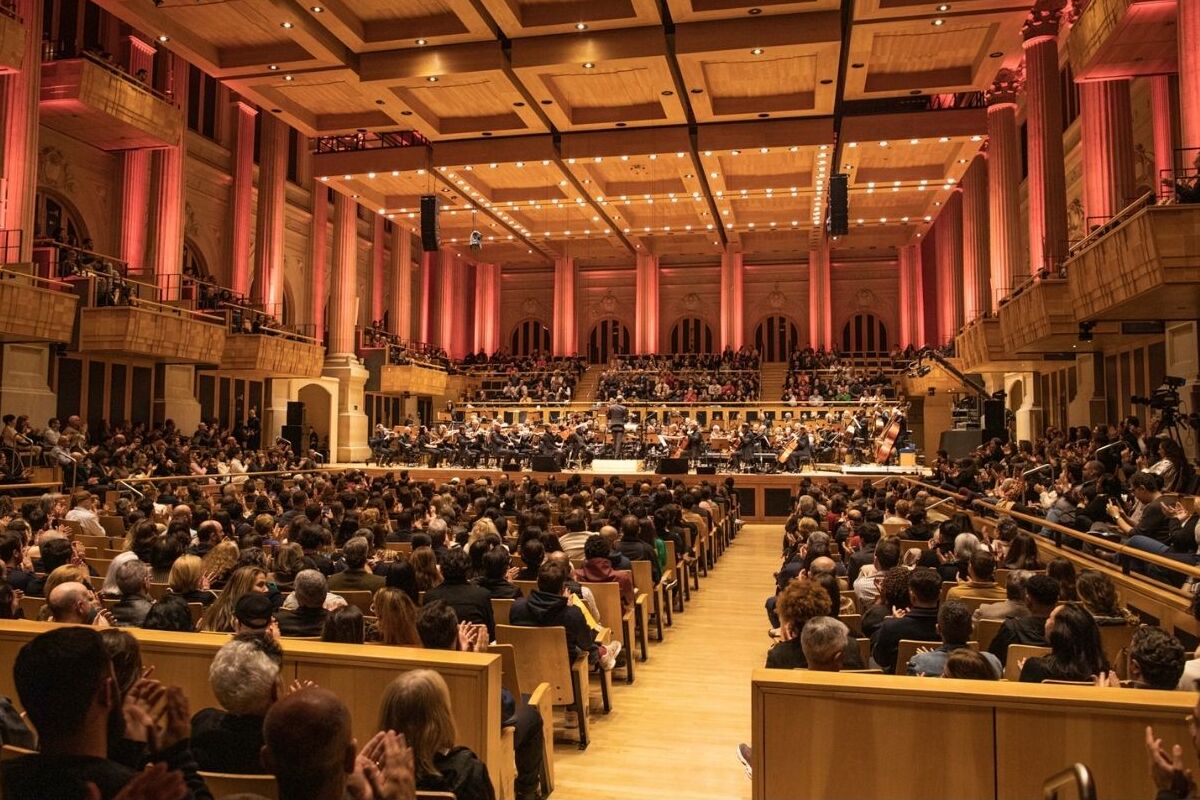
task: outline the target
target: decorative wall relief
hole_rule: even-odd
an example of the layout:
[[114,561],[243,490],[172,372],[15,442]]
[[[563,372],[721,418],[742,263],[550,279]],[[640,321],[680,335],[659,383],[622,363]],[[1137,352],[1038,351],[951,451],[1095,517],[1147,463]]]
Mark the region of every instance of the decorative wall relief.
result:
[[54,146],[44,146],[39,150],[38,179],[39,183],[68,193],[76,191],[76,183],[66,154],[60,149]]

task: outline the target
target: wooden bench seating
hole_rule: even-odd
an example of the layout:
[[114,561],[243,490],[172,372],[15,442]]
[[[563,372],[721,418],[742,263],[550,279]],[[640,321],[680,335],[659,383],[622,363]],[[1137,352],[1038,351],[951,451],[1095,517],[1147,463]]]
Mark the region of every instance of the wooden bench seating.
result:
[[[1166,743],[1182,743],[1187,767],[1195,771],[1198,766],[1185,721],[1195,701],[1194,693],[860,674],[758,669],[752,675],[753,800],[854,797],[860,800],[924,800],[931,797],[971,798],[975,800],[1021,800],[1041,796],[1042,780],[1076,761],[1091,766],[1101,798],[1149,797],[1154,793],[1144,765],[1144,728],[1150,724]],[[856,747],[853,775],[828,767],[844,758],[846,742],[878,742],[881,731],[920,733],[888,737],[886,747]]]

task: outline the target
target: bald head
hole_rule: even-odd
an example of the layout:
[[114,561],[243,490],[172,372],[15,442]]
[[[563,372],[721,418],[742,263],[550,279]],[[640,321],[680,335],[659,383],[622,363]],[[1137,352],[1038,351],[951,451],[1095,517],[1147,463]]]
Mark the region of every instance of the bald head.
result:
[[80,623],[87,624],[91,622],[89,618],[93,604],[92,591],[81,582],[65,582],[57,586],[51,591],[47,601],[53,621],[63,623]]
[[836,570],[836,564],[832,558],[825,556],[814,558],[808,569],[810,575],[827,574],[834,574]]
[[571,567],[569,557],[564,551],[554,551],[545,555],[544,563],[557,563],[570,573]]
[[264,726],[263,764],[276,776],[281,800],[296,798],[341,798],[347,774],[354,770],[356,744],[352,736],[350,713],[342,701],[332,692],[319,688],[307,688],[289,695],[275,703],[266,715]]

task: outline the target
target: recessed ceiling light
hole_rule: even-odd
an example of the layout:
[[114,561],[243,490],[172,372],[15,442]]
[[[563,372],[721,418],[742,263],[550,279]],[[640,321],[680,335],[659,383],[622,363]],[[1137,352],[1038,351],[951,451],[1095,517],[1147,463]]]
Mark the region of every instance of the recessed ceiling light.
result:
[[278,65],[274,64],[269,64],[268,69],[272,71],[276,71],[279,69]]
[[761,48],[755,48],[750,51],[752,55],[759,55],[763,54],[764,50]]
[[294,80],[294,76],[293,76],[289,74],[284,76],[284,80],[289,82]]
[[988,54],[990,58],[999,58],[1004,55],[1002,51],[994,51]]
[[941,18],[937,18],[931,21],[932,26],[941,26],[945,24],[945,20]]
[[168,42],[170,37],[164,34],[158,36],[158,41],[162,42],[163,43]]
[[588,26],[585,22],[580,22],[575,25],[576,29],[580,31],[587,30]]
[[318,5],[310,6],[310,10],[314,13],[322,13],[325,9]]
[[286,29],[290,29],[294,27],[293,23],[289,21],[285,21],[281,23],[281,27],[285,28]]
[[438,82],[439,79],[438,76],[429,76],[426,78],[427,82]]
[[936,10],[940,12],[946,12],[950,10],[951,6],[945,3],[937,5]]
[[584,62],[581,66],[585,69],[593,69],[596,65],[592,62]]
[[749,8],[747,14],[752,15],[758,15],[762,13],[762,9],[757,7]]
[[421,46],[425,46],[428,42],[425,38],[419,38],[415,40],[416,45]]

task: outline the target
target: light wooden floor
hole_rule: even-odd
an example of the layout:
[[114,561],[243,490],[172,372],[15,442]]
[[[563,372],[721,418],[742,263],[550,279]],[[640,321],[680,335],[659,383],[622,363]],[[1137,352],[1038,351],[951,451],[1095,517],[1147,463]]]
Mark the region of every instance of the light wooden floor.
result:
[[736,744],[750,741],[750,670],[763,664],[769,642],[763,602],[773,588],[772,573],[777,569],[781,527],[774,525],[747,525],[692,597],[684,615],[677,614],[662,643],[651,642],[649,661],[636,663],[634,685],[615,679],[611,714],[592,714],[591,744],[585,752],[565,741],[555,745],[556,787],[552,799],[580,800],[621,798],[625,800],[734,800],[750,798],[751,784],[735,755]]

